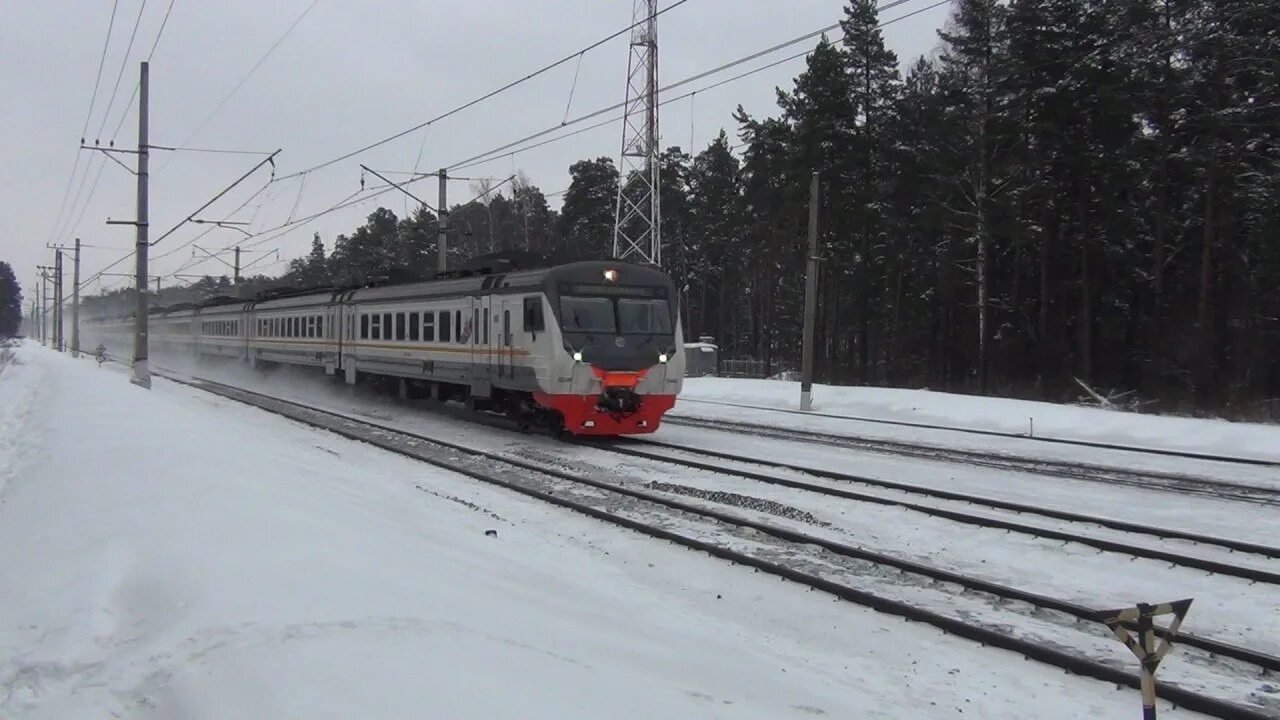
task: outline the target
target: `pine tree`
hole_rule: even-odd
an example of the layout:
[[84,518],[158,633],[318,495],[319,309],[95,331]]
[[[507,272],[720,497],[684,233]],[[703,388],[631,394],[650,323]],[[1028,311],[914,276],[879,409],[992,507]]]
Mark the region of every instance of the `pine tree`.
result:
[[979,393],[987,390],[988,352],[992,290],[990,261],[995,217],[992,196],[1004,178],[997,176],[997,139],[1003,134],[998,113],[1000,102],[999,84],[1005,49],[1004,8],[997,0],[959,0],[950,30],[938,32],[945,44],[942,55],[943,81],[953,97],[953,110],[962,120],[954,145],[960,157],[955,158],[964,169],[956,178],[955,224],[966,228],[974,251],[972,264],[976,299],[976,356],[974,362]]
[[811,174],[818,171],[822,190],[820,227],[822,248],[829,261],[824,265],[816,338],[816,368],[820,377],[833,380],[843,379],[842,360],[861,338],[853,338],[853,328],[860,326],[864,318],[857,313],[856,276],[861,261],[856,240],[852,172],[856,148],[856,112],[845,55],[824,37],[808,57],[805,70],[796,78],[792,92],[777,92],[783,120],[790,126],[791,134],[787,189],[792,214],[785,229],[798,239],[806,236],[808,196]]
[[857,145],[850,163],[852,223],[857,237],[857,287],[859,323],[857,364],[861,381],[865,384],[881,380],[873,375],[872,358],[874,311],[872,295],[883,293],[887,285],[889,254],[887,229],[881,219],[885,214],[891,179],[892,139],[895,122],[894,113],[900,91],[897,56],[884,45],[874,0],[855,0],[846,10],[841,25],[844,34],[843,43],[848,70]]
[[689,225],[686,270],[688,278],[687,298],[689,323],[687,327],[690,337],[709,335],[723,341],[730,326],[740,331],[734,316],[741,312],[748,256],[744,251],[741,192],[738,160],[730,152],[727,134],[722,130],[714,141],[694,159],[689,171]]
[[16,335],[21,325],[22,317],[22,295],[21,288],[10,265],[4,261],[0,261],[0,337],[8,337]]
[[570,168],[571,184],[566,193],[559,221],[559,231],[563,241],[562,247],[556,250],[564,257],[601,258],[611,256],[616,197],[618,189],[618,173],[612,160],[606,156],[592,160],[585,160],[574,163]]

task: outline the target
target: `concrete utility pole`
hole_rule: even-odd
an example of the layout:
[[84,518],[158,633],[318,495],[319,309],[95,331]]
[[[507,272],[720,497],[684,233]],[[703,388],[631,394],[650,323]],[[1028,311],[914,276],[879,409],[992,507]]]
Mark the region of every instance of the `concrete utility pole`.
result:
[[240,267],[241,250],[240,246],[236,246],[234,250],[234,264],[233,268],[234,276],[234,283],[239,284],[241,279],[240,272]]
[[133,365],[134,375],[132,382],[149,390],[151,384],[148,363],[148,303],[147,297],[148,261],[148,153],[149,63],[144,61],[140,65],[137,192],[136,243],[136,294],[134,360]]
[[437,272],[443,274],[447,269],[447,229],[448,221],[447,198],[447,175],[445,167],[438,170],[439,191],[438,206],[438,253]]
[[80,239],[76,237],[73,261],[73,284],[71,353],[73,358],[79,358],[79,297],[80,275],[80,261],[81,243]]
[[40,337],[42,345],[47,346],[49,338],[48,318],[49,312],[49,289],[48,285],[50,268],[47,266],[36,266],[40,273],[41,281],[37,287],[40,298]]
[[61,249],[56,249],[55,253],[54,274],[54,301],[53,326],[54,348],[60,352],[64,350],[63,335],[63,258]]
[[813,171],[811,178],[809,216],[809,254],[807,269],[803,334],[801,392],[801,410],[808,411],[812,409],[812,401],[811,390],[813,374],[814,352],[814,338],[816,319],[817,279],[819,263],[818,244],[819,174]]

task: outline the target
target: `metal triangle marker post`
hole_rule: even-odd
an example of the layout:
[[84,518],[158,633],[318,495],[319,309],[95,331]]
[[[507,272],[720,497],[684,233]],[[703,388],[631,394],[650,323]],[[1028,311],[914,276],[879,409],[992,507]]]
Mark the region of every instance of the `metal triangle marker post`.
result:
[[[1141,689],[1143,701],[1143,720],[1156,720],[1156,708],[1155,674],[1161,661],[1171,647],[1172,642],[1194,599],[1187,599],[1154,605],[1141,603],[1132,608],[1098,612],[1098,619],[1109,627],[1118,639],[1128,647],[1138,659],[1141,666]],[[1173,615],[1174,619],[1157,648],[1153,619],[1162,615]]]

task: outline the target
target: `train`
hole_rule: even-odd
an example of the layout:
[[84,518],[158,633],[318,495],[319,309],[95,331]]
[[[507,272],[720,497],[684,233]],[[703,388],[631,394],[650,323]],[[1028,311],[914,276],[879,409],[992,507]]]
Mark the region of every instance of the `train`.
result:
[[[279,290],[247,300],[227,297],[151,310],[149,314],[149,345],[158,359],[172,353],[240,361],[254,367],[281,365],[312,367],[353,384],[368,379],[395,382],[401,396],[464,400],[473,409],[508,415],[522,427],[544,426],[559,434],[605,436],[652,433],[675,403],[683,382],[685,357],[677,293],[670,276],[653,266],[617,261],[584,260],[540,267],[481,263],[470,271],[425,281],[346,288]],[[123,351],[133,345],[133,315],[87,319],[86,338]]]

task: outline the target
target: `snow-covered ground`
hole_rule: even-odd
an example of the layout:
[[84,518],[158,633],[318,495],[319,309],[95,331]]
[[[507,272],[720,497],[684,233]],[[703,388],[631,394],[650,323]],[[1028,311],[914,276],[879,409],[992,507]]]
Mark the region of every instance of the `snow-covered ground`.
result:
[[[44,718],[607,717],[1089,718],[1136,715],[1138,694],[1085,679],[760,575],[165,381],[148,393],[129,385],[123,372],[27,345],[0,378],[0,689],[0,717]],[[1164,705],[1161,717],[1198,717]]]
[[[814,385],[812,414],[782,411],[799,411],[799,382],[706,377],[687,379],[673,415],[727,419],[797,429],[922,442],[943,446],[1003,451],[1041,457],[1150,468],[1154,470],[1180,469],[1192,472],[1215,464],[1190,462],[1183,458],[1164,459],[1090,447],[1077,447],[880,422],[928,425],[1119,445],[1123,446],[1240,457],[1280,463],[1280,425],[1261,424],[1141,414],[1079,406],[918,390]],[[1280,468],[1260,469],[1280,478]],[[1234,465],[1237,470],[1252,471],[1256,469]]]

